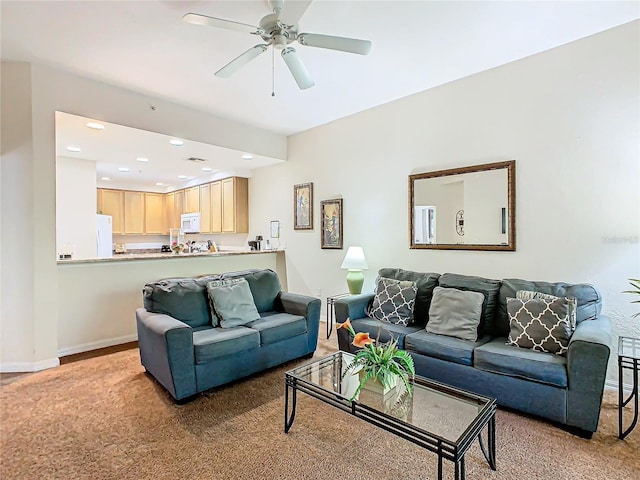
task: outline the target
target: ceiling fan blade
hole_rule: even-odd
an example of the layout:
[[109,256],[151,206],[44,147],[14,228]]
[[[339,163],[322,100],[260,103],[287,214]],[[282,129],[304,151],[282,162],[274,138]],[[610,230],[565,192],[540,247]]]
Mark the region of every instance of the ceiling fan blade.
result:
[[298,86],[302,90],[307,89],[315,85],[314,81],[310,77],[309,73],[299,57],[295,49],[290,47],[283,49],[281,54]]
[[[287,25],[296,25],[311,3],[311,0],[284,0],[284,7],[278,7],[277,5],[282,4],[282,1],[276,2],[272,2],[279,21]],[[282,9],[278,12],[278,8]]]
[[256,26],[224,19],[213,17],[192,13],[188,13],[183,16],[182,20],[187,23],[198,25],[202,25],[230,30],[239,31],[249,33],[259,33],[263,30]]
[[308,46],[323,48],[341,51],[363,55],[367,55],[370,51],[372,45],[370,41],[350,38],[310,33],[302,33],[297,36],[298,42],[303,45]]
[[268,45],[264,44],[259,44],[249,49],[231,61],[215,73],[215,76],[222,78],[228,78],[242,67],[248,63],[259,55],[267,50]]

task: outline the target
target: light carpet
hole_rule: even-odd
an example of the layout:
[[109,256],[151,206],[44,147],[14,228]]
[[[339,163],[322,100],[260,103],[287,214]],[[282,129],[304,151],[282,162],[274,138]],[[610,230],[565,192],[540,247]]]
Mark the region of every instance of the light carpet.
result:
[[[301,363],[294,362],[201,395],[194,402],[181,406],[175,405],[166,391],[141,368],[137,350],[128,350],[51,369],[14,381],[0,390],[1,431],[0,448],[0,479],[327,479],[436,479],[436,455],[302,394],[299,399],[295,423],[288,434],[283,433],[284,372]],[[624,441],[617,440],[617,397],[609,391],[605,397],[599,429],[591,440],[581,439],[543,421],[499,409],[497,415],[497,472],[490,470],[476,442],[467,455],[467,479],[599,479],[638,480],[640,476],[640,427]],[[453,465],[445,460],[445,478],[453,478]]]

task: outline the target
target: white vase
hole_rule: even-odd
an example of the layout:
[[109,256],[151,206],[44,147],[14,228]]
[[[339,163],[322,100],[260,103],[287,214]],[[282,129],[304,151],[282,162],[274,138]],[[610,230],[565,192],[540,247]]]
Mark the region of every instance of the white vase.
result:
[[[362,385],[362,389],[377,393],[382,395],[386,395],[394,391],[397,385],[398,377],[396,376],[394,380],[392,380],[390,386],[385,386],[375,377],[370,378]],[[361,383],[365,375],[365,371],[360,370],[359,374],[359,378]]]

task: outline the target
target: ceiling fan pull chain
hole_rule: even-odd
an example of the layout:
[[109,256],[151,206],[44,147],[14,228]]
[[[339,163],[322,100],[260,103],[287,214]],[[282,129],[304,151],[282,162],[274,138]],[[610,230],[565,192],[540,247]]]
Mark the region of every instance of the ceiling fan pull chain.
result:
[[271,96],[275,98],[275,50],[276,49],[272,48],[272,92]]

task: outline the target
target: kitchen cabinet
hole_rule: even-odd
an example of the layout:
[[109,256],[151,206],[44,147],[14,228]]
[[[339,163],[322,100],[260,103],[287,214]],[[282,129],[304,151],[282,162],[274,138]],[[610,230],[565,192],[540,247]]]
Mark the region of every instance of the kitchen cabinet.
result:
[[248,178],[232,177],[221,180],[222,186],[222,233],[248,233]]
[[191,187],[184,190],[185,199],[184,208],[184,213],[195,213],[200,211],[200,189],[199,185],[194,187]]
[[144,192],[128,191],[124,191],[124,234],[143,234],[145,225],[145,208]]
[[175,196],[174,197],[174,212],[173,210],[175,228],[180,228],[181,224],[181,214],[186,213],[185,208],[185,190],[179,190],[174,192]]
[[120,234],[124,233],[124,202],[123,191],[119,190],[103,189],[101,188],[97,190],[97,212],[106,215],[112,216],[112,234]]
[[210,184],[204,184],[199,186],[199,194],[200,198],[199,201],[201,217],[200,221],[201,233],[211,233],[211,196],[210,192],[211,188]]
[[211,233],[222,233],[222,185],[221,181],[217,181],[210,184],[210,189],[211,193],[210,197],[211,201],[210,207],[211,211],[211,222],[210,229]]
[[152,193],[146,192],[144,195],[144,233],[149,234],[162,234],[166,232],[165,209],[165,195],[161,193]]
[[169,233],[169,228],[179,228],[179,224],[175,224],[174,214],[175,196],[175,192],[171,192],[165,195],[165,205],[164,209],[165,219],[165,224],[166,226],[165,233]]

